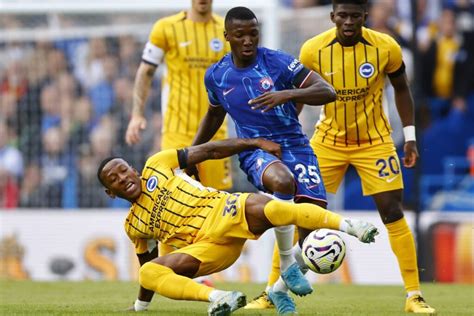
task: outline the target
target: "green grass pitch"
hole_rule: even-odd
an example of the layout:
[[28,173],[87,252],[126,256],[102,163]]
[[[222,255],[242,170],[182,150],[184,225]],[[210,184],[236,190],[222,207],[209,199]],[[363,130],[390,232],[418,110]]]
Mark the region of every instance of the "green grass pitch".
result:
[[[137,283],[127,282],[59,282],[0,281],[0,315],[120,315],[125,314],[130,315],[134,312],[123,312],[136,299]],[[334,284],[314,285],[315,292],[304,298],[296,298],[297,307],[300,315],[406,315],[403,311],[404,303],[402,286],[365,286]],[[437,309],[439,315],[474,315],[474,287],[469,285],[423,284],[423,291],[427,301]],[[187,315],[206,315],[207,303],[201,302],[190,302],[169,300],[157,295],[150,306],[149,312],[144,315],[176,316]],[[234,289],[242,291],[247,294],[248,300],[257,295],[263,288],[263,284],[221,283],[216,286],[223,289]],[[249,311],[241,309],[234,315],[276,315],[275,310],[257,311]]]

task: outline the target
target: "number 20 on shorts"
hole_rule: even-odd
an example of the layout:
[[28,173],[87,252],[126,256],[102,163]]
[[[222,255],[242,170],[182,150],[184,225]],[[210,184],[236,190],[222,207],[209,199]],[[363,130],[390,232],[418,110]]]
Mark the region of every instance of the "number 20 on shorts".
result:
[[386,177],[390,175],[389,170],[392,174],[397,175],[400,173],[400,167],[398,161],[394,156],[391,156],[387,159],[378,159],[375,164],[379,169],[379,177],[382,178]]

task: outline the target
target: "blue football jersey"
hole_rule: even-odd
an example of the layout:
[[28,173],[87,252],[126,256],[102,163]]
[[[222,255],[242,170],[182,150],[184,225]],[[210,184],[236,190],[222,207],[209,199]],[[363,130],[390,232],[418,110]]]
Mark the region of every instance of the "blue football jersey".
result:
[[291,101],[275,107],[268,112],[262,113],[261,109],[253,110],[248,101],[268,91],[278,91],[294,88],[294,82],[296,75],[304,68],[297,58],[283,52],[260,47],[258,49],[256,61],[251,65],[245,68],[237,68],[234,64],[230,53],[208,69],[205,76],[205,83],[211,106],[222,106],[234,121],[238,138],[254,138],[261,137],[278,143],[284,148],[310,144],[303,131],[297,117],[296,104]]

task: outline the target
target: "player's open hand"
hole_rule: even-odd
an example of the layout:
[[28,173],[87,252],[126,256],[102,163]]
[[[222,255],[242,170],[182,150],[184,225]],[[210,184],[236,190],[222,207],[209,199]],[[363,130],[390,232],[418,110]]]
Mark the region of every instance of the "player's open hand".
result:
[[402,160],[403,164],[406,168],[410,168],[414,167],[419,156],[415,141],[409,141],[404,144],[404,153],[405,155]]
[[286,103],[289,99],[288,91],[274,91],[266,92],[259,96],[253,99],[249,100],[248,105],[252,105],[252,109],[255,110],[263,108],[261,112],[266,112],[275,107],[276,106]]
[[141,131],[145,129],[147,123],[145,117],[137,115],[133,115],[128,125],[126,132],[125,139],[127,144],[130,145],[136,144],[140,142],[141,140]]
[[276,143],[272,141],[261,138],[259,138],[258,141],[258,147],[267,152],[281,159],[281,148],[280,144]]

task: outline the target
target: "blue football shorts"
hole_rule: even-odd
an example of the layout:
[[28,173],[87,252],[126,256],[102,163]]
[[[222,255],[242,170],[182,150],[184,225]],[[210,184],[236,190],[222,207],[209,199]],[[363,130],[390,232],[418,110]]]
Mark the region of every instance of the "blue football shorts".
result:
[[242,153],[239,158],[240,162],[240,167],[247,175],[248,180],[257,188],[261,191],[268,192],[263,185],[263,175],[266,169],[273,163],[282,162],[288,167],[293,174],[297,189],[295,196],[295,201],[301,198],[306,198],[327,202],[326,192],[323,181],[321,176],[317,159],[311,147],[307,146],[302,148],[300,147],[296,150],[282,149],[282,158],[281,160],[275,156],[263,150],[259,149]]

